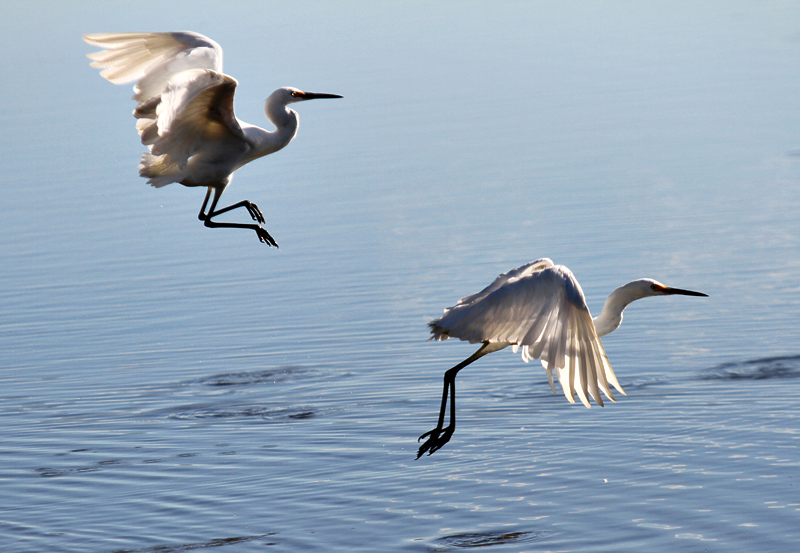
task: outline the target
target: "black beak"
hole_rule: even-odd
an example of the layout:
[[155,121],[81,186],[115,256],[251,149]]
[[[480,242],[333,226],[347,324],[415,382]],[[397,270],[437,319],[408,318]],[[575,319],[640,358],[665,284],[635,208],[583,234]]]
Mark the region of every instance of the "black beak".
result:
[[339,98],[343,98],[342,96],[334,94],[322,93],[303,92],[301,95],[302,100],[320,99]]
[[681,295],[703,297],[708,297],[708,295],[700,292],[674,288],[669,287],[665,287],[662,291],[665,295]]

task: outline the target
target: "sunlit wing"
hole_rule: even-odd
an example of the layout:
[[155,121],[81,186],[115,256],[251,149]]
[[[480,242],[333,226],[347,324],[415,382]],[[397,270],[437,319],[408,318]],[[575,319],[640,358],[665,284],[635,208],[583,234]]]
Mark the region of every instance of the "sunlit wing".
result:
[[[249,144],[233,111],[233,100],[237,82],[229,76],[210,70],[190,70],[175,76],[163,94],[137,107],[133,114],[138,118],[137,127],[143,143],[149,146],[151,153],[144,156],[143,163],[146,168],[174,165],[182,171],[199,144],[218,143],[220,156],[225,154],[225,148],[239,151]],[[162,181],[154,181],[153,185],[162,186]],[[156,175],[142,173],[152,178]]]
[[238,153],[249,145],[233,110],[233,97],[237,84],[236,80],[222,73],[222,49],[216,42],[202,35],[191,32],[167,33],[105,33],[84,35],[85,42],[105,49],[87,56],[94,61],[91,65],[102,69],[101,76],[116,84],[135,81],[134,98],[138,104],[134,114],[137,119],[136,126],[143,142],[151,151],[145,153],[140,164],[140,175],[150,178],[149,183],[158,186],[181,181],[185,176],[186,165],[201,143],[216,142],[219,155]]
[[[461,298],[455,307],[472,304],[485,297],[492,292],[498,289],[508,283],[516,280],[526,275],[554,266],[553,262],[547,258],[541,258],[501,274],[488,286],[479,292],[475,294]],[[445,309],[446,313],[453,308]]]
[[553,265],[549,260],[539,260],[500,276],[490,287],[475,295],[465,298],[456,306],[447,310],[441,319],[431,323],[432,338],[439,340],[453,337],[473,343],[484,342],[504,342],[521,349],[524,361],[539,358],[547,371],[550,383],[554,390],[552,371],[556,371],[559,382],[568,400],[573,403],[575,394],[588,407],[590,397],[603,406],[600,390],[613,401],[609,383],[623,393],[617,381],[595,329],[582,291],[576,279],[566,267]]
[[200,34],[191,32],[173,32],[171,33],[103,33],[84,35],[84,40],[89,44],[103,48],[104,50],[86,55],[93,60],[91,66],[103,69],[100,75],[115,84],[138,81],[134,88],[134,99],[140,104],[162,93],[173,76],[184,71],[195,69],[208,69],[222,73],[222,49],[216,42]]

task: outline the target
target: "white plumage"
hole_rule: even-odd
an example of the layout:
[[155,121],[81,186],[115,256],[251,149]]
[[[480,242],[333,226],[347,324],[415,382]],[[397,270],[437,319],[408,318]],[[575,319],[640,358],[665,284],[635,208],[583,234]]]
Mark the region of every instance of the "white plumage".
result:
[[[435,429],[422,435],[420,439],[431,436],[420,448],[418,457],[427,451],[434,452],[449,440],[455,427],[455,377],[459,370],[486,354],[511,346],[514,351],[521,350],[523,360],[539,359],[546,370],[551,388],[555,393],[554,372],[567,399],[574,403],[576,394],[586,407],[590,407],[590,398],[602,406],[601,392],[614,402],[609,384],[625,395],[606,356],[600,337],[613,331],[620,325],[625,307],[635,300],[655,295],[675,295],[706,296],[698,292],[667,287],[651,279],[639,279],[617,289],[609,296],[600,315],[592,320],[582,289],[570,270],[562,265],[554,265],[550,259],[542,258],[502,274],[480,292],[463,298],[453,307],[446,309],[443,316],[429,324],[433,340],[444,340],[451,337],[483,345],[477,352],[445,373],[444,390],[438,425]],[[443,428],[448,390],[451,396],[450,426]]]
[[[88,55],[93,67],[102,68],[101,75],[116,85],[136,80],[133,99],[138,103],[133,115],[137,118],[136,128],[149,151],[144,153],[139,166],[140,175],[156,188],[172,183],[209,188],[198,217],[209,227],[244,228],[254,230],[261,241],[277,247],[274,240],[260,225],[265,219],[255,204],[246,200],[221,209],[215,208],[220,196],[231,181],[234,172],[249,162],[282,149],[294,138],[298,127],[298,114],[287,106],[293,103],[318,98],[341,98],[332,94],[310,93],[289,87],[278,89],[270,95],[265,104],[265,115],[276,127],[276,131],[268,131],[240,120],[234,115],[233,102],[237,81],[222,72],[222,49],[215,41],[191,31],[165,33],[105,33],[84,35],[85,42],[105,49]],[[214,222],[213,217],[243,206],[258,224],[250,225]],[[214,197],[205,212],[213,190]]]
[[555,392],[552,373],[557,372],[559,382],[568,400],[574,402],[575,393],[589,407],[588,393],[598,404],[603,405],[599,390],[614,401],[608,383],[624,394],[614,374],[593,324],[581,287],[568,268],[556,265],[545,257],[501,275],[489,286],[477,294],[464,298],[431,325],[432,339],[443,340],[453,336],[472,343],[492,342],[509,344],[516,350],[521,349],[523,361],[540,358],[548,374],[548,378]]

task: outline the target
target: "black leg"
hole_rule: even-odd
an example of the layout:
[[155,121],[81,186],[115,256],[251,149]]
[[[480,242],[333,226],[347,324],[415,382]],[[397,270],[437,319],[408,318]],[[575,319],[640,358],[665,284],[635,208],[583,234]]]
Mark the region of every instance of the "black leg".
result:
[[198,215],[198,219],[202,221],[206,221],[206,216],[205,212],[208,201],[212,192],[212,187],[209,187],[206,194],[205,198],[200,211]]
[[[501,346],[485,342],[473,355],[445,372],[442,400],[437,426],[419,437],[418,441],[428,438],[419,448],[417,455],[417,459],[427,452],[429,455],[436,451],[449,442],[454,432],[456,425],[455,390],[455,379],[459,371],[479,358],[498,349],[502,349],[505,345]],[[450,396],[450,419],[448,427],[444,427],[444,420],[447,407],[448,391]]]
[[263,215],[257,206],[253,203],[247,200],[242,201],[214,211],[212,216],[216,216],[229,211],[242,207],[246,207],[252,219],[260,223],[264,223],[265,221]]
[[[209,187],[198,217],[208,228],[238,228],[247,229],[255,231],[260,241],[274,247],[278,247],[277,243],[266,230],[259,225],[251,224],[227,223],[219,223],[212,220],[212,218],[237,208],[246,207],[252,219],[260,223],[266,222],[261,212],[255,204],[247,200],[245,200],[218,210],[216,208],[217,203],[223,190]],[[207,213],[205,211],[212,189],[214,194]]]
[[[444,419],[447,405],[448,393],[451,387],[451,370],[445,371],[444,379],[443,394],[437,426],[432,430],[425,433],[418,438],[418,442],[424,438],[429,437],[419,448],[417,455],[417,459],[427,452],[431,454],[447,442],[440,442],[440,435],[443,431]],[[450,403],[454,405],[454,396]],[[454,385],[454,376],[452,383]]]
[[277,243],[265,229],[257,225],[253,224],[222,223],[217,223],[207,218],[204,223],[206,227],[213,228],[236,228],[247,229],[255,231],[259,239],[262,243],[266,243],[271,246],[278,247]]

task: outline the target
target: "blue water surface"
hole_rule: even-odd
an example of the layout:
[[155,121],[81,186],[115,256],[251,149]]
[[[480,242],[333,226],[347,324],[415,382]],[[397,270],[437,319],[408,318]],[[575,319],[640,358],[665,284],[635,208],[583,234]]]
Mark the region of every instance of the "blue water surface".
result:
[[[3,215],[0,219],[0,539],[3,552],[454,551],[792,551],[800,537],[800,288],[800,4],[782,2],[482,2],[400,3],[239,2],[33,3],[6,6],[0,21],[3,75],[0,85]],[[153,190],[136,173],[142,148],[135,131],[130,86],[113,86],[90,67],[83,32],[194,30],[214,38],[225,50],[225,71],[238,79],[237,116],[263,126],[262,100],[279,85],[344,95],[343,100],[302,103],[298,137],[284,150],[239,170],[223,201],[252,200],[260,206],[281,249],[267,248],[249,231],[207,229],[196,219],[205,191],[175,185]],[[463,342],[428,343],[426,323],[506,270],[541,256],[568,266],[579,280],[595,315],[612,289],[640,276],[707,293],[710,298],[658,298],[635,303],[604,345],[627,396],[590,410],[551,393],[543,369],[506,350],[486,357],[459,374],[459,429],[443,450],[415,461],[417,437],[436,423],[443,372],[476,349]]]

